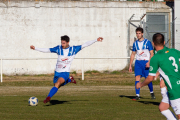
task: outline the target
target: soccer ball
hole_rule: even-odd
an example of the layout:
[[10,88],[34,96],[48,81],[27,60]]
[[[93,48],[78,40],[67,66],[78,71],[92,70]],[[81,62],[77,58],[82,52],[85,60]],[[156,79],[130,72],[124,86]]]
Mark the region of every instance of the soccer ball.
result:
[[29,105],[34,106],[36,106],[38,103],[38,99],[35,97],[30,97],[28,101]]

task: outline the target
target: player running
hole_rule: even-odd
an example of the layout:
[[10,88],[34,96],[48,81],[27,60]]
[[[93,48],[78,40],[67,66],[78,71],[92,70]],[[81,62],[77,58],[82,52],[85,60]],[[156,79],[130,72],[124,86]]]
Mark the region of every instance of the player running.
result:
[[[180,51],[179,51],[175,49],[170,49],[166,47],[164,47],[164,37],[162,34],[158,33],[157,33],[153,35],[153,44],[157,52],[151,59],[150,64],[150,71],[148,77],[142,83],[138,83],[136,86],[137,89],[142,87],[148,84],[153,80],[156,75],[157,70],[159,69],[159,73],[161,74],[164,79],[164,81],[168,91],[168,95],[170,100],[171,105],[179,120],[180,120],[180,80],[180,64],[179,66]],[[160,112],[169,120],[176,120],[176,119],[170,110],[168,109],[169,107],[168,105],[168,108],[164,110]]]
[[[136,81],[135,82],[135,87],[136,85],[138,83],[139,83],[141,77],[143,77],[147,78],[147,77],[149,73],[149,61],[153,55],[153,48],[151,42],[147,39],[143,38],[143,29],[140,27],[139,26],[136,30],[136,35],[138,39],[139,40],[136,40],[133,44],[133,48],[132,53],[130,59],[129,72],[132,72],[132,65],[135,55],[136,55],[135,67],[134,72],[135,70],[135,77]],[[153,99],[155,99],[155,96],[153,90],[153,86],[152,82],[148,85],[150,92],[152,100]],[[136,97],[131,100],[139,100],[140,98],[140,89],[137,89],[135,88],[136,93]]]
[[155,78],[156,80],[159,75],[160,75],[160,86],[162,98],[161,103],[159,105],[159,109],[162,114],[168,119],[166,120],[171,120],[172,117],[174,120],[175,116],[174,118],[175,115],[173,113],[171,114],[166,114],[166,110],[170,111],[168,109],[170,106],[170,101],[168,95],[167,89],[165,84],[164,81],[163,77],[162,77],[159,72],[157,72]]
[[[159,105],[159,109],[160,111],[168,120],[171,119],[172,115],[174,115],[172,112],[172,114],[169,118],[169,115],[168,114],[164,114],[164,112],[163,111],[168,109],[170,106],[170,101],[168,95],[167,89],[165,85],[163,77],[161,76],[159,72],[157,72],[154,80],[156,80],[159,75],[160,77],[160,86],[162,98],[161,103]],[[156,49],[155,51],[154,49],[154,56],[157,52]],[[165,44],[165,42],[163,43]],[[163,46],[165,47],[167,46]]]
[[69,76],[70,68],[71,64],[77,53],[84,48],[91,45],[97,41],[101,41],[100,42],[104,39],[101,37],[97,38],[96,40],[90,41],[87,42],[81,45],[75,46],[70,46],[69,43],[70,39],[66,34],[65,36],[61,36],[61,45],[59,45],[53,48],[38,48],[32,45],[33,46],[30,46],[31,49],[36,50],[41,52],[50,53],[56,53],[58,56],[56,67],[54,75],[54,79],[53,80],[54,86],[50,91],[48,95],[44,101],[42,102],[46,103],[50,101],[50,100],[53,96],[58,90],[60,87],[65,85],[70,82],[76,83],[72,77],[69,80]]

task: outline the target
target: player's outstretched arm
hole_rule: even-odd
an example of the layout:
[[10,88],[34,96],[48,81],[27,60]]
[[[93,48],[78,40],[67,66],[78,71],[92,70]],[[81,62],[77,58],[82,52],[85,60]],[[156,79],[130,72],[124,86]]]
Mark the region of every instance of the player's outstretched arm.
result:
[[31,44],[30,49],[35,50],[42,52],[49,53],[51,52],[49,48],[38,48],[32,45]]
[[103,38],[101,37],[100,37],[95,40],[89,41],[83,44],[82,43],[82,48],[80,49],[82,49],[89,46],[98,41],[101,42],[102,42]]

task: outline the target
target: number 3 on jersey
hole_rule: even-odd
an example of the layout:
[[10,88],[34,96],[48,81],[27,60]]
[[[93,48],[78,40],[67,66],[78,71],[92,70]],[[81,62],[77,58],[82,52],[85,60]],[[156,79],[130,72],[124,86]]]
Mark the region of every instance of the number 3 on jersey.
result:
[[173,70],[176,72],[178,72],[178,65],[177,65],[174,57],[169,57],[170,62],[172,59],[173,63],[172,64],[176,69]]

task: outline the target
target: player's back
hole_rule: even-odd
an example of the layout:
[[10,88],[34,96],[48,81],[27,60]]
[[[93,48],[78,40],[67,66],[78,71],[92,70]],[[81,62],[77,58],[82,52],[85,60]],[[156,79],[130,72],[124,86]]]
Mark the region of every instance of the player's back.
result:
[[[162,75],[165,80],[166,85],[168,89],[168,92],[172,93],[176,93],[177,92],[180,90],[180,63],[179,65],[180,52],[178,50],[174,49],[170,49],[166,47],[165,48],[157,52],[158,53],[154,55],[154,59],[158,59],[158,64],[160,68],[160,71],[159,71],[161,75]],[[176,97],[180,97],[180,94],[177,94],[174,96],[173,97],[171,93],[171,99],[175,99]]]
[[159,51],[158,52],[155,56],[157,55],[158,57],[159,62],[159,66],[167,76],[173,76],[180,79],[180,71],[179,56],[180,56],[177,50],[175,49],[170,49],[166,47],[163,50]]

